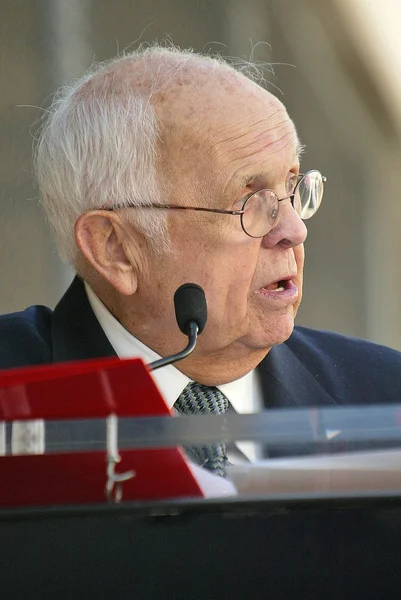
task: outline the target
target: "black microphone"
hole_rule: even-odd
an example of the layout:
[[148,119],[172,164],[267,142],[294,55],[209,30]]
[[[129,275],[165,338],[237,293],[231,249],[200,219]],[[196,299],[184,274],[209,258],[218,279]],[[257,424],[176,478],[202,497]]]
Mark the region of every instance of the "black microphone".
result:
[[176,354],[162,358],[149,364],[147,369],[154,370],[186,358],[195,349],[198,334],[202,333],[207,321],[207,305],[204,290],[196,284],[192,283],[188,283],[180,286],[176,291],[174,295],[174,304],[177,323],[182,333],[188,336],[188,344],[184,350]]

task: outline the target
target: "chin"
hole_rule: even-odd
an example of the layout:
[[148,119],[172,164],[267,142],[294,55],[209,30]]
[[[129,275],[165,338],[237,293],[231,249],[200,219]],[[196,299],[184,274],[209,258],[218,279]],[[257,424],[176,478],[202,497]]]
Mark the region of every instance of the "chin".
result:
[[294,328],[294,315],[286,315],[284,316],[280,316],[266,326],[261,325],[260,329],[256,330],[247,336],[249,345],[255,349],[269,349],[276,345],[283,343],[291,336]]

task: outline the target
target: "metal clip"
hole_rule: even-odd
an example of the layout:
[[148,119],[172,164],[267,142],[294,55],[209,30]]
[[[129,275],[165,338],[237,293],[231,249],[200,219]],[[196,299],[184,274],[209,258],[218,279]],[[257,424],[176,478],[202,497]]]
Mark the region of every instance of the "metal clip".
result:
[[135,475],[135,471],[131,470],[124,473],[115,473],[115,466],[121,461],[121,457],[118,452],[118,420],[116,415],[112,414],[106,419],[106,433],[107,453],[106,457],[107,467],[106,471],[107,479],[105,489],[106,498],[108,502],[117,503],[121,501],[123,495],[122,484],[126,481],[132,479]]
[[6,424],[4,421],[0,421],[0,456],[5,456],[6,454]]
[[11,445],[11,455],[39,455],[45,453],[45,421],[42,419],[34,419],[30,420],[15,420],[12,422]]

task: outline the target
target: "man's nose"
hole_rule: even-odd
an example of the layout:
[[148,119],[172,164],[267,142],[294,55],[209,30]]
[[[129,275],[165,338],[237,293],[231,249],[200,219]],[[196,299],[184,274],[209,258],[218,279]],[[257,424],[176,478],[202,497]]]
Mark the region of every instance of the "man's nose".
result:
[[284,201],[280,204],[278,221],[272,230],[267,233],[263,239],[263,246],[270,248],[280,244],[286,247],[293,247],[303,243],[306,239],[307,235],[307,229],[304,223],[292,206],[290,199]]

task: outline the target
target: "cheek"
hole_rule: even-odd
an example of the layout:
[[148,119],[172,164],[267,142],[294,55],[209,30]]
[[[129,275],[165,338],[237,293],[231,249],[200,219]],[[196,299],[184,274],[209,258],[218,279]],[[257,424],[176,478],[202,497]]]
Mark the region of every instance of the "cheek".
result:
[[173,275],[177,281],[177,276],[182,280],[178,283],[193,282],[201,286],[205,291],[210,314],[215,316],[215,323],[218,327],[218,320],[229,321],[234,324],[244,319],[247,309],[248,299],[259,255],[260,243],[253,243],[240,232],[237,239],[231,231],[231,237],[227,240],[221,231],[209,236],[204,229],[203,240],[198,239],[199,231],[193,231],[190,240],[181,240],[180,246],[176,245],[175,266],[176,271]]
[[249,259],[247,260],[242,256],[241,258],[237,257],[235,264],[232,257],[225,264],[219,263],[215,264],[209,271],[205,285],[205,289],[209,303],[210,309],[213,313],[218,321],[235,328],[247,318],[249,296],[251,292],[254,275],[254,267]]

